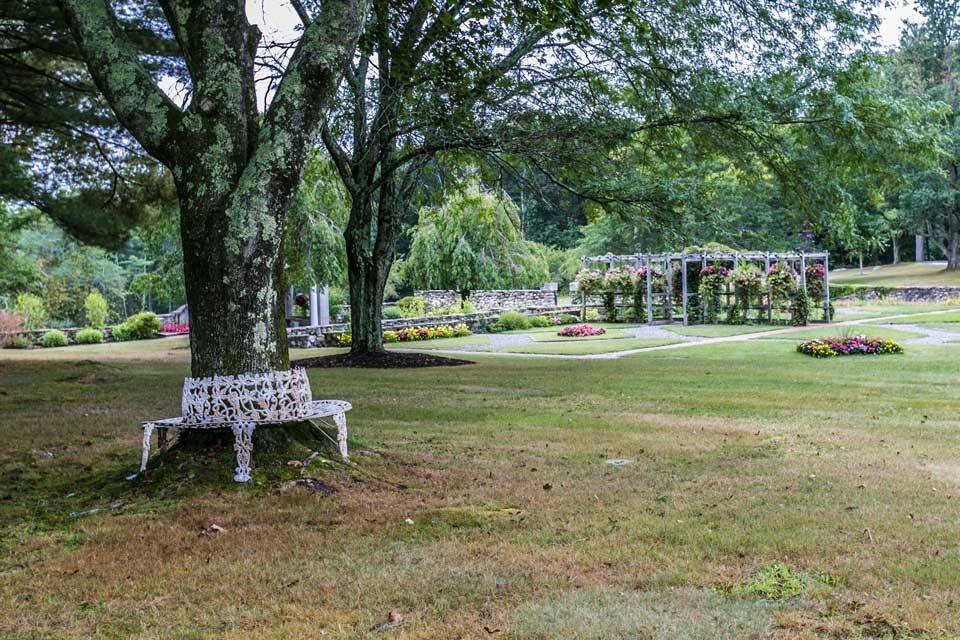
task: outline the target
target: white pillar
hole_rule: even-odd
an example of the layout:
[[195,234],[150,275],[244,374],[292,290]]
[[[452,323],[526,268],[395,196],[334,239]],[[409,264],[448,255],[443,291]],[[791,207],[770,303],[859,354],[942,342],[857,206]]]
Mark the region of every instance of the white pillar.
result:
[[310,326],[318,326],[319,322],[318,311],[318,287],[314,285],[310,287],[309,304]]
[[291,286],[286,296],[285,303],[285,315],[290,318],[293,314],[294,298],[294,287]]
[[321,326],[327,326],[331,323],[329,301],[329,287],[325,285],[320,292],[319,297],[319,322]]

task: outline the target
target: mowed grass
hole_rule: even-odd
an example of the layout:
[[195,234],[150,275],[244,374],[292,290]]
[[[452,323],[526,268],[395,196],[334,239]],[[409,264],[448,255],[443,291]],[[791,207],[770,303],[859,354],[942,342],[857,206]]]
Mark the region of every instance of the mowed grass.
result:
[[668,325],[664,326],[665,329],[679,335],[693,337],[722,337],[755,333],[760,333],[785,328],[785,325],[769,325],[757,324],[755,325],[690,325],[686,326],[678,325]]
[[812,339],[823,337],[840,337],[854,335],[863,335],[888,338],[895,340],[904,340],[923,337],[920,333],[883,326],[878,326],[862,324],[835,326],[825,325],[803,329],[798,331],[761,337],[760,340],[789,340],[794,341]]
[[944,264],[918,263],[907,263],[896,265],[884,265],[877,268],[870,266],[865,267],[861,275],[859,268],[849,268],[838,271],[830,271],[830,282],[838,284],[865,285],[874,285],[895,287],[914,286],[960,286],[960,271],[946,271]]
[[[775,341],[751,341],[647,353],[613,361],[573,361],[474,356],[472,366],[413,370],[317,370],[310,373],[315,395],[351,401],[352,465],[318,459],[302,472],[338,488],[334,495],[288,494],[263,485],[201,490],[122,479],[137,467],[139,419],[178,414],[181,379],[188,371],[187,354],[150,343],[123,358],[104,347],[77,348],[75,358],[4,352],[0,370],[0,636],[15,638],[742,638],[950,638],[960,634],[960,402],[955,349],[916,345],[901,356],[815,360]],[[818,581],[800,595],[776,603],[733,592],[775,562]],[[404,623],[384,633],[367,633],[394,610]],[[210,537],[199,532],[214,522],[225,530]],[[620,468],[605,463],[613,457],[632,461]]]
[[673,344],[682,341],[678,340],[651,338],[631,338],[625,337],[602,340],[595,337],[586,338],[568,338],[563,341],[539,341],[531,343],[501,347],[497,352],[521,353],[526,354],[568,355],[584,355],[608,353]]

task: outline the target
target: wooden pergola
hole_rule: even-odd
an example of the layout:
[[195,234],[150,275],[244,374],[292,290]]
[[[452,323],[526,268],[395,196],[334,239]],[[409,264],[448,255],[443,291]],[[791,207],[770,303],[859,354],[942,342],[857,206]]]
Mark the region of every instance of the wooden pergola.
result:
[[[661,305],[668,321],[672,320],[673,266],[679,264],[681,279],[681,297],[682,319],[685,327],[689,324],[688,304],[690,297],[688,286],[688,265],[693,264],[703,268],[709,265],[732,264],[734,269],[745,263],[755,263],[763,266],[763,272],[766,276],[773,264],[787,263],[799,273],[800,287],[807,293],[807,266],[819,263],[823,265],[824,271],[823,294],[823,307],[824,321],[829,323],[831,319],[829,283],[829,252],[785,252],[781,253],[761,252],[727,253],[692,252],[688,253],[669,253],[616,255],[612,254],[582,258],[583,268],[595,267],[613,268],[618,266],[629,265],[637,269],[644,268],[646,272],[646,308],[647,322],[652,323],[654,319],[654,296],[663,298]],[[651,270],[658,267],[662,269],[667,291],[654,292]],[[766,310],[768,318],[772,318],[772,301],[768,291]],[[725,294],[728,304],[730,296],[735,294],[728,290]]]

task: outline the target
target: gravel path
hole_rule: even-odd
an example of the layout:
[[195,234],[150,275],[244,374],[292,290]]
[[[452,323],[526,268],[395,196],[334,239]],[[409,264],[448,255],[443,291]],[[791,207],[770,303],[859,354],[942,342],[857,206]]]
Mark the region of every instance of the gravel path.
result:
[[877,326],[882,326],[891,329],[898,329],[923,334],[923,337],[907,339],[902,342],[905,344],[943,344],[956,343],[960,342],[960,333],[931,328],[922,324],[884,324]]
[[667,339],[688,341],[698,339],[694,336],[687,336],[676,333],[657,325],[644,325],[629,330],[635,338],[648,339]]
[[490,342],[491,348],[495,349],[526,344],[534,342],[533,336],[529,334],[489,334],[487,337]]

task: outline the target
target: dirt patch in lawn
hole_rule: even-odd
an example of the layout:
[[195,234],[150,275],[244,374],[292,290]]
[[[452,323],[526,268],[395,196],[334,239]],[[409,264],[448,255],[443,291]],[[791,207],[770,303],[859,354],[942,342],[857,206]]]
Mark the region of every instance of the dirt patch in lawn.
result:
[[471,361],[420,353],[401,353],[389,351],[381,353],[356,354],[348,353],[300,359],[290,363],[294,366],[309,368],[413,368],[468,365],[475,364]]

